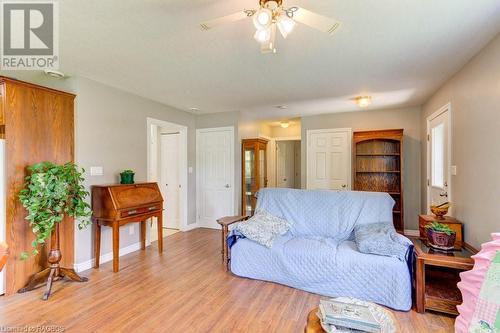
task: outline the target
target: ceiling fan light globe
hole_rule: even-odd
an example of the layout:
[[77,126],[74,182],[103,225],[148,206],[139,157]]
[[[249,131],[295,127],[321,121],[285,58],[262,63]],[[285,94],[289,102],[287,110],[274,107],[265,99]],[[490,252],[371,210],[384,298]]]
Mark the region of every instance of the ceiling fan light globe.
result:
[[280,16],[277,23],[278,27],[283,38],[287,38],[287,37],[293,30],[296,24],[294,20],[289,17],[285,15],[280,15]]
[[271,25],[272,21],[272,15],[273,17],[272,11],[266,8],[262,8],[257,11],[253,18],[253,22],[255,26],[258,30],[266,29],[267,28]]
[[271,38],[271,31],[268,27],[268,29],[258,29],[254,35],[254,38],[260,43],[264,43],[268,42]]

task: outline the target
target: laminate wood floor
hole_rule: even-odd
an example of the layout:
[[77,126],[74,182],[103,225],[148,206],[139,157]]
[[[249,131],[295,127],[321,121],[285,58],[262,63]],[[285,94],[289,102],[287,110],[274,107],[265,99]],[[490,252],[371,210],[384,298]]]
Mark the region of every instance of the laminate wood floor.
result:
[[[56,325],[64,328],[65,332],[268,332],[303,332],[308,311],[317,305],[320,296],[281,285],[236,277],[224,271],[220,255],[220,235],[218,231],[206,229],[196,229],[185,233],[180,232],[165,238],[163,255],[158,255],[155,243],[145,251],[134,252],[121,258],[121,271],[113,274],[111,262],[102,264],[100,268],[83,272],[89,279],[88,283],[57,282],[54,287],[54,293],[46,303],[40,299],[43,290],[39,289],[26,294],[19,294],[0,298],[0,329],[25,326]],[[454,318],[431,313],[421,314],[411,312],[394,312],[405,332],[453,332]]]

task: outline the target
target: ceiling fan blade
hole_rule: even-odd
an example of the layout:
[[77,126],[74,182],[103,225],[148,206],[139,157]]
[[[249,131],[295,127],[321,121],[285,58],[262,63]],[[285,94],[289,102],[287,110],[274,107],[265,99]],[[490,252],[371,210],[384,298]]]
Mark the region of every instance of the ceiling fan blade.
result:
[[239,21],[252,16],[256,12],[253,10],[243,10],[236,13],[225,16],[215,19],[207,21],[200,23],[200,28],[205,31],[221,25]]
[[340,27],[341,23],[331,18],[326,17],[315,13],[300,7],[297,7],[297,10],[293,14],[293,19],[301,23],[313,28],[327,33],[331,35]]

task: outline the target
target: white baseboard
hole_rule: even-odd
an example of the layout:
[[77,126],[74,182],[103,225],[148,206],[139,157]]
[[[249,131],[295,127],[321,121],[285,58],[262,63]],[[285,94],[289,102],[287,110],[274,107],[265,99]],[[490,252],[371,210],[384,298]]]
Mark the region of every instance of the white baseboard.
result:
[[421,235],[420,234],[419,230],[405,229],[404,231],[404,235],[409,236],[417,237]]
[[193,224],[188,224],[188,225],[181,228],[181,231],[184,232],[189,231],[195,229],[199,227],[198,223],[191,223]]
[[[93,267],[95,262],[95,258],[91,258],[93,259],[83,262],[74,264],[74,268],[76,272],[81,272],[89,269]],[[119,254],[120,257],[133,252],[137,251],[141,249],[141,242],[137,242],[126,247],[120,249]],[[113,256],[112,252],[110,252],[100,256],[100,262],[101,264],[107,262],[112,261],[113,257]]]

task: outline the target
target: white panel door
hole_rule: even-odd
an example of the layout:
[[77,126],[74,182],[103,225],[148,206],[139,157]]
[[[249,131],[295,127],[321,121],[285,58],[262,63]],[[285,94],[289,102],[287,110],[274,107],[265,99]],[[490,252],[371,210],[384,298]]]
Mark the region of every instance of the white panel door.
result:
[[351,130],[347,129],[335,130],[314,130],[308,131],[307,142],[307,189],[322,189],[345,190],[350,189],[351,185]]
[[449,111],[447,110],[429,120],[428,138],[429,142],[428,146],[429,150],[429,179],[428,181],[430,197],[430,204],[434,204],[438,205],[448,201],[450,177],[449,172],[450,157],[449,146]]
[[179,229],[180,213],[180,192],[179,163],[179,138],[180,134],[161,134],[161,143],[160,183],[160,187],[164,200],[163,225],[165,228]]
[[230,128],[212,129],[197,130],[197,199],[198,223],[202,226],[213,228],[221,228],[215,221],[219,218],[235,214],[234,179],[234,130],[231,126]]
[[276,143],[277,161],[277,187],[284,188],[294,188],[295,184],[295,172],[294,163],[295,165],[294,157],[294,141],[279,141]]

